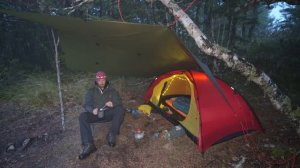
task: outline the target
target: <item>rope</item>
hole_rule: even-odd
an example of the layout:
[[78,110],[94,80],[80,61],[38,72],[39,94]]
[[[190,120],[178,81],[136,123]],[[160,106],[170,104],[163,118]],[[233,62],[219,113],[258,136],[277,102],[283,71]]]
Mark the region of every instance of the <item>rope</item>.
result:
[[118,0],[118,9],[120,17],[122,22],[125,22],[123,17],[121,7],[120,0]]
[[[194,4],[197,0],[194,0],[183,10],[186,14],[186,10],[187,12]],[[169,28],[173,27],[180,17],[181,16],[175,16],[175,18],[173,22],[169,24],[168,28],[169,26]]]

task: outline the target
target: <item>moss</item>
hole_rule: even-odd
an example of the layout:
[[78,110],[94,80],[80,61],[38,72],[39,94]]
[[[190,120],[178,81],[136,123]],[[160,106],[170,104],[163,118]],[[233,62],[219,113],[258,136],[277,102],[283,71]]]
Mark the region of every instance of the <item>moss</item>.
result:
[[297,109],[291,112],[291,116],[297,120],[300,121],[300,107],[299,106],[296,108]]

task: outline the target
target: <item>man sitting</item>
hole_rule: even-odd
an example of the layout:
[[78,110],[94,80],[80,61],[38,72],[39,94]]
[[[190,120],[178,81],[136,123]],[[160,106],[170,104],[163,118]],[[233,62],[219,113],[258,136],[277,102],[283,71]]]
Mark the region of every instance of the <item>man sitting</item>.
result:
[[116,143],[116,136],[119,132],[120,127],[122,122],[124,118],[124,111],[122,105],[121,99],[118,92],[110,86],[106,75],[104,71],[100,71],[96,73],[96,77],[95,86],[89,89],[86,94],[85,97],[84,107],[85,111],[80,114],[79,119],[81,140],[83,147],[82,151],[79,156],[79,159],[84,159],[92,153],[96,151],[96,148],[93,141],[92,131],[90,125],[92,123],[101,122],[112,121],[112,124],[106,138],[109,146],[114,147]]

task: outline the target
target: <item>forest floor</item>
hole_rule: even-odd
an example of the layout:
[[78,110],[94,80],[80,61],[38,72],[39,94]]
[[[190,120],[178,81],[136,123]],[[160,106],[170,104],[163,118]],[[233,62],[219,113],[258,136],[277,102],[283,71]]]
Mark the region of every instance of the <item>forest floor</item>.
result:
[[[95,143],[97,151],[84,160],[79,160],[78,156],[81,150],[78,117],[83,108],[79,104],[72,102],[65,101],[65,131],[62,131],[59,107],[52,107],[30,108],[20,104],[5,102],[0,102],[0,121],[1,127],[0,138],[0,167],[27,168],[51,167],[56,168],[71,168],[82,167],[86,168],[101,167],[130,167],[134,168],[147,167],[151,168],[162,167],[166,168],[169,167],[240,167],[300,167],[300,160],[299,156],[300,144],[300,140],[297,134],[293,123],[283,115],[274,109],[270,103],[263,96],[263,94],[252,93],[247,98],[254,110],[262,125],[264,132],[256,133],[246,136],[233,139],[213,146],[203,153],[200,153],[197,146],[189,137],[185,136],[170,140],[156,135],[172,128],[170,123],[157,113],[153,113],[150,117],[143,115],[137,118],[133,117],[130,113],[126,113],[124,121],[121,128],[120,134],[117,139],[117,145],[113,147],[108,146],[105,139],[110,123],[98,124],[95,128]],[[120,91],[123,99],[124,106],[128,108],[134,108],[143,102],[143,95],[147,86],[141,87],[137,87],[133,85],[127,85],[125,91]],[[146,132],[142,140],[136,141],[134,137],[134,130],[139,128]],[[16,149],[9,151],[6,150],[9,143],[15,144]],[[23,149],[22,144],[26,138],[30,138],[30,143]]]

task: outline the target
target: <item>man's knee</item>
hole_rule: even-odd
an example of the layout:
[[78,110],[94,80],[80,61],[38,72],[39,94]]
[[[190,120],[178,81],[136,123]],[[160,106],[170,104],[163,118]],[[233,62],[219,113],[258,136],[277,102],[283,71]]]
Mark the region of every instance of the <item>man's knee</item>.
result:
[[82,112],[79,117],[79,122],[86,122],[88,117],[87,114],[87,112]]
[[115,108],[115,113],[114,114],[119,117],[121,118],[125,116],[124,115],[125,111],[124,111],[123,107],[120,106]]

